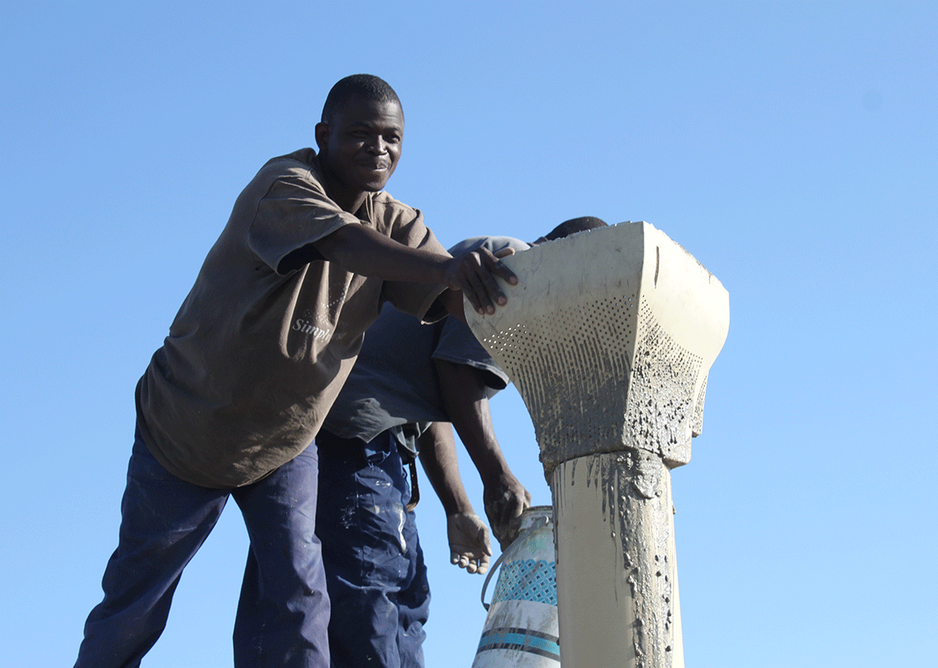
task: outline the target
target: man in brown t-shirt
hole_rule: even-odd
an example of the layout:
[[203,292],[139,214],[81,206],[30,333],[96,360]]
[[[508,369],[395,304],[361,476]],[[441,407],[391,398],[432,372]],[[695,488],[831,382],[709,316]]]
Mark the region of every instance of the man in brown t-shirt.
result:
[[428,321],[450,312],[461,318],[463,294],[482,315],[505,302],[494,277],[517,281],[492,253],[482,249],[452,259],[423,222],[422,214],[382,192],[400,157],[404,126],[402,107],[394,91],[376,76],[356,75],[340,80],[330,92],[315,132],[319,153],[307,148],[267,162],[239,196],[227,225],[209,253],[190,292],[136,388],[137,432],[123,501],[120,542],[103,575],[104,599],[89,615],[76,666],[134,666],[162,633],[180,573],[210,532],[230,495],[239,503],[251,543],[235,628],[235,665],[328,667],[327,631],[329,607],[315,527],[318,463],[312,442],[358,354],[365,329],[376,318],[384,301]]

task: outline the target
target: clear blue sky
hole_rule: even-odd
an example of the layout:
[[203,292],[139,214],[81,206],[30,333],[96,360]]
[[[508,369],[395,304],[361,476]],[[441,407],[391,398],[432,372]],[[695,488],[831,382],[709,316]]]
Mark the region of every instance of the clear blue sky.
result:
[[[116,541],[123,479],[132,441],[134,385],[167,329],[240,190],[267,159],[313,143],[313,129],[328,89],[341,76],[364,71],[384,77],[401,94],[407,122],[403,159],[387,190],[420,209],[444,244],[479,234],[505,234],[529,240],[568,217],[593,214],[608,221],[647,220],[681,244],[721,280],[730,293],[732,319],[728,339],[710,374],[703,435],[695,441],[693,461],[673,475],[685,650],[688,665],[722,668],[933,665],[938,650],[936,494],[938,369],[935,272],[938,232],[938,4],[927,2],[414,2],[395,9],[390,2],[66,3],[1,0],[0,7],[0,218],[4,247],[0,374],[4,480],[0,494],[3,547],[0,551],[0,657],[10,668],[68,666],[74,660],[85,616],[100,597],[100,576]],[[182,579],[166,633],[144,662],[146,668],[230,667],[232,623],[248,543],[233,504]],[[449,566],[442,511],[427,494],[417,511],[435,595],[425,650],[429,667],[470,665],[486,617],[478,599],[483,580]],[[496,427],[510,462],[538,504],[550,504],[528,415],[512,388],[492,400]],[[463,476],[481,512],[479,479],[464,459]]]

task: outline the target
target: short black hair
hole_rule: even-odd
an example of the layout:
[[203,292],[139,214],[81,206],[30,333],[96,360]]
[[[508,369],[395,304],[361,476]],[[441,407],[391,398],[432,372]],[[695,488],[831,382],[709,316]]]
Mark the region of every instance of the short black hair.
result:
[[401,106],[398,96],[388,83],[376,76],[368,74],[354,74],[346,77],[337,82],[330,91],[323,106],[321,122],[328,124],[341,109],[348,100],[355,96],[359,96],[367,100],[379,102],[393,102]]
[[549,241],[560,239],[576,233],[602,227],[606,227],[607,223],[601,219],[589,216],[567,220],[556,227],[544,237]]

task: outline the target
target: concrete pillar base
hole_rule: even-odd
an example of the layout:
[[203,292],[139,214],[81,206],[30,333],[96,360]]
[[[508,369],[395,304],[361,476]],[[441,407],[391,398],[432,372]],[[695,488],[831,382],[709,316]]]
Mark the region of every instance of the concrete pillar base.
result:
[[659,456],[639,450],[589,455],[564,462],[554,469],[551,482],[557,543],[557,581],[561,638],[561,662],[564,668],[683,668],[683,650],[680,625],[670,472]]

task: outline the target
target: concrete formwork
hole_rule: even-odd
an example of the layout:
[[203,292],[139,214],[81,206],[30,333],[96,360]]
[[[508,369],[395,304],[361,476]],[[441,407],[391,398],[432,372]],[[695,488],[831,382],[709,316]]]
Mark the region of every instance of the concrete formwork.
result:
[[467,307],[467,318],[474,332],[514,382],[532,417],[546,476],[553,494],[561,655],[565,668],[609,668],[613,666],[683,666],[683,658],[669,469],[690,462],[691,438],[701,433],[708,371],[725,341],[729,323],[729,297],[722,284],[686,251],[654,227],[642,221],[601,228],[539,246],[503,260],[520,277],[518,286],[503,285],[509,301],[492,316],[480,317]]

